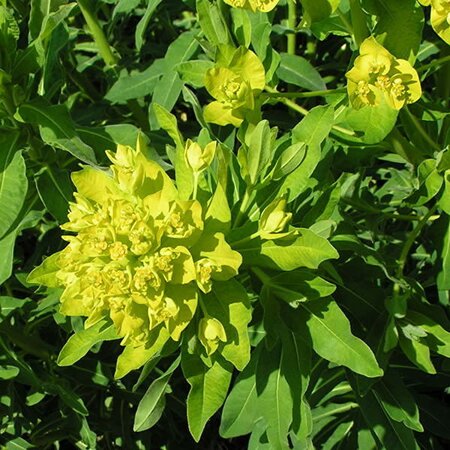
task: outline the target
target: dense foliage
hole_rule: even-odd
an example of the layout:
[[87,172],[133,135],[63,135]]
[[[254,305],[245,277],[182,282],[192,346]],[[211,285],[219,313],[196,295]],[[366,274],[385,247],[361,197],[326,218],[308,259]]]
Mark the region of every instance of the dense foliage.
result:
[[0,0],[0,448],[160,449],[218,448],[229,449],[443,449],[449,447],[450,331],[450,0],[143,0]]

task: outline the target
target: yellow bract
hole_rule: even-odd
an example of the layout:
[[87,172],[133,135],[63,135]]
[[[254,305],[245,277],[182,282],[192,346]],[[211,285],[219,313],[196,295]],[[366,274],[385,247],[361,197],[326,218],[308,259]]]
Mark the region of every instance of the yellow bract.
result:
[[199,144],[188,139],[186,143],[185,150],[185,159],[187,164],[191,169],[195,173],[199,173],[203,171],[209,167],[213,160],[216,150],[217,144],[216,140],[209,143],[202,149]]
[[220,125],[230,125],[239,126],[247,115],[251,114],[256,109],[255,100],[265,85],[265,73],[263,65],[257,56],[251,50],[241,47],[231,52],[229,48],[224,49],[224,54],[219,54],[216,66],[208,71],[205,78],[205,87],[215,100],[204,108],[204,116],[206,121]]
[[422,5],[427,6],[431,5],[431,24],[436,33],[448,44],[450,44],[450,0],[418,0]]
[[280,0],[224,0],[224,2],[233,7],[238,8],[242,8],[250,10],[256,12],[254,11],[268,12],[275,8],[279,1]]
[[[214,280],[227,280],[236,275],[242,260],[241,256],[228,245],[222,233],[204,231],[205,210],[197,200],[182,201],[174,184],[159,165],[145,157],[139,149],[119,145],[115,153],[107,152],[112,164],[108,172],[88,167],[72,175],[78,191],[75,195],[75,202],[70,205],[69,220],[62,228],[73,233],[63,237],[69,244],[60,253],[51,257],[57,268],[55,281],[40,281],[52,285],[58,285],[64,288],[61,298],[61,313],[71,316],[86,316],[86,328],[105,318],[112,320],[123,345],[135,348],[150,345],[163,327],[173,339],[179,340],[181,334],[196,313],[199,291],[210,292]],[[212,158],[215,142],[198,154],[196,150],[187,158],[197,171],[206,168]],[[208,322],[201,339],[213,342],[216,338],[210,330],[212,325]],[[220,330],[216,333],[218,339],[224,340]],[[43,270],[37,267],[35,274]]]
[[374,106],[385,100],[394,109],[400,109],[406,104],[415,103],[421,96],[421,87],[417,72],[408,61],[396,58],[377,42],[374,37],[369,37],[361,44],[360,54],[356,59],[353,67],[346,75],[348,82],[347,87],[351,105],[357,109],[369,105]]

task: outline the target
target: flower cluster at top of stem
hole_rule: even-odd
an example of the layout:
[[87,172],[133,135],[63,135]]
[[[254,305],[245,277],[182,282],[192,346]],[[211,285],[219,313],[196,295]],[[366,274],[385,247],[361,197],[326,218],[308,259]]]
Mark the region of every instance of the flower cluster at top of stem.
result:
[[[86,316],[85,328],[103,319],[111,320],[123,345],[135,347],[145,345],[152,337],[153,332],[165,328],[168,335],[176,342],[196,312],[199,292],[211,292],[213,280],[228,280],[236,275],[242,259],[239,253],[231,249],[221,232],[210,232],[205,229],[204,206],[197,200],[180,200],[176,187],[160,166],[144,156],[138,141],[137,149],[120,145],[115,153],[107,152],[112,164],[109,172],[87,167],[72,176],[78,191],[68,216],[69,220],[62,228],[74,234],[63,236],[69,244],[60,252],[52,256],[56,280],[44,284],[64,287],[61,299],[61,313],[71,316]],[[218,339],[224,339],[224,334],[213,324],[206,324],[204,332],[210,337],[216,332]]]
[[279,1],[280,0],[224,0],[225,3],[233,7],[247,9],[253,11],[268,12],[275,8]]
[[265,71],[263,65],[257,56],[251,51],[243,47],[236,49],[223,45],[217,57],[215,67],[207,71],[205,79],[205,87],[215,100],[206,106],[204,110],[204,116],[206,121],[220,125],[229,125],[240,126],[244,119],[258,112],[259,108],[256,103],[259,94],[265,86]]
[[353,107],[357,109],[368,105],[373,106],[378,105],[385,100],[391,108],[399,110],[406,104],[415,103],[421,96],[422,90],[417,72],[408,61],[396,58],[376,41],[374,37],[369,37],[361,44],[360,55],[356,58],[353,68],[346,73],[348,94]]
[[431,6],[431,13],[430,18],[431,24],[436,33],[448,44],[450,44],[450,0],[419,0],[419,4],[420,3],[425,6]]

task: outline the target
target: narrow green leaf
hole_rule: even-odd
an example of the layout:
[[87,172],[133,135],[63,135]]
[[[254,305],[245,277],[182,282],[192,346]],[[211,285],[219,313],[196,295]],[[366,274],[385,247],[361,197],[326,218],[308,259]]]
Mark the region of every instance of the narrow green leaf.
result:
[[90,327],[82,330],[72,335],[61,350],[56,363],[61,366],[68,366],[73,364],[83,357],[96,344],[101,341],[118,339],[114,326],[103,320]]
[[161,0],[147,0],[147,8],[143,16],[139,22],[136,27],[135,34],[135,42],[136,48],[139,52],[142,47],[144,42],[144,38],[146,30],[150,22],[151,18],[159,4],[163,1]]
[[256,422],[261,415],[261,410],[258,406],[258,399],[256,391],[256,378],[255,373],[262,348],[261,344],[252,354],[250,362],[243,371],[238,376],[232,390],[228,396],[224,405],[220,427],[220,435],[225,438],[230,438],[244,435],[250,433],[254,427]]
[[76,132],[74,123],[64,105],[48,105],[40,100],[35,102],[24,104],[20,106],[17,113],[20,119],[28,123],[34,123],[39,125],[41,136],[44,142],[51,146],[57,147],[70,153],[81,161],[92,164],[96,163],[95,155],[93,149],[82,141]]
[[420,422],[418,407],[411,393],[409,392],[398,373],[392,372],[381,379],[374,387],[374,393],[381,402],[382,406],[389,416],[394,420],[402,423],[409,428],[415,431],[422,432],[423,428]]
[[272,155],[271,148],[272,139],[271,136],[271,129],[267,120],[261,120],[253,130],[251,135],[247,153],[247,169],[250,181],[252,185],[256,184],[258,179],[264,177],[265,171]]
[[166,372],[152,382],[139,403],[137,408],[134,421],[133,430],[136,432],[144,431],[152,427],[158,421],[162,414],[164,408],[160,409],[160,405],[164,406],[164,402],[161,401],[164,399],[168,384],[173,373],[179,365],[181,360],[179,356],[171,365]]
[[359,397],[357,400],[360,406],[361,412],[368,427],[383,445],[386,450],[417,450],[420,448],[414,438],[413,431],[406,427],[403,423],[392,420],[390,416],[385,412],[379,399],[374,391],[370,391],[363,397]]
[[184,354],[182,360],[182,366],[183,372],[187,380],[191,387],[187,400],[187,413],[189,429],[195,441],[199,441],[206,423],[222,405],[226,397],[231,379],[232,369],[225,361],[221,362],[216,360],[212,361],[211,367],[206,367],[198,356]]
[[28,187],[28,181],[26,175],[26,166],[21,151],[14,153],[17,138],[17,134],[15,138],[9,142],[7,147],[1,150],[5,152],[5,156],[0,156],[0,204],[2,205],[0,209],[0,238],[4,236],[10,229],[18,217],[24,203]]

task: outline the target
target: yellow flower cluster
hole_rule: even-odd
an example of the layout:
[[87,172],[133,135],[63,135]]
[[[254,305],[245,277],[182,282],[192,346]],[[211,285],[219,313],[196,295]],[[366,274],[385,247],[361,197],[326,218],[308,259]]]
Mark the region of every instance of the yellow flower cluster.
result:
[[224,0],[225,3],[233,7],[246,9],[256,12],[254,11],[268,12],[275,8],[279,1],[280,0]]
[[240,126],[243,120],[258,110],[257,100],[258,96],[265,86],[265,71],[262,63],[255,53],[241,46],[238,49],[223,47],[217,58],[215,67],[207,71],[205,79],[205,87],[215,100],[204,108],[204,116],[206,121],[220,125],[229,125]]
[[353,68],[345,74],[348,81],[347,87],[350,100],[353,107],[358,109],[367,105],[377,105],[384,100],[393,108],[399,110],[406,104],[415,103],[421,96],[421,87],[417,72],[408,61],[396,58],[376,41],[374,37],[369,37],[361,44],[360,55],[356,58]]
[[450,0],[419,0],[420,3],[425,6],[431,6],[431,14],[430,16],[431,24],[436,33],[448,44],[450,44]]
[[[141,150],[119,145],[115,153],[107,153],[112,163],[109,172],[87,167],[72,176],[78,191],[63,229],[73,233],[63,238],[69,243],[66,248],[52,257],[57,268],[56,274],[57,284],[63,287],[61,313],[71,316],[86,316],[86,328],[105,318],[112,320],[123,345],[140,346],[148,343],[152,332],[163,327],[173,340],[177,340],[196,312],[199,290],[206,293],[211,290],[213,280],[227,280],[236,275],[242,260],[240,255],[227,244],[222,233],[205,231],[204,209],[197,200],[182,201],[172,181],[158,164],[147,159]],[[206,336],[211,335],[208,325]]]

